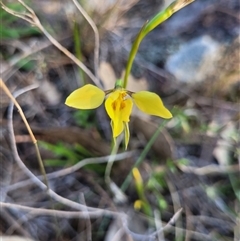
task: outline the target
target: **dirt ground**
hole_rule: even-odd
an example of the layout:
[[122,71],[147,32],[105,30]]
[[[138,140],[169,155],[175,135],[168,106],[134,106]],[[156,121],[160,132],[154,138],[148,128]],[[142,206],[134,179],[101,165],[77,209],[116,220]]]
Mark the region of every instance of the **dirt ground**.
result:
[[[183,241],[207,240],[212,241],[240,241],[240,28],[240,3],[236,0],[196,0],[175,14],[148,34],[142,42],[133,65],[127,88],[133,92],[148,90],[158,94],[167,108],[171,111],[173,118],[167,121],[158,117],[144,115],[135,107],[130,120],[130,142],[126,151],[122,135],[117,141],[117,148],[113,148],[112,133],[109,118],[103,105],[93,110],[78,110],[65,105],[66,98],[74,90],[88,83],[99,85],[105,90],[113,89],[116,80],[123,77],[132,43],[144,23],[169,5],[172,1],[154,0],[107,1],[99,0],[80,1],[72,0],[65,1],[29,0],[25,2],[41,22],[43,30],[32,25],[30,15],[12,15],[1,8],[0,45],[0,72],[5,88],[1,85],[0,108],[1,112],[0,155],[0,240],[73,241],[130,241],[134,240]],[[21,14],[26,13],[26,8],[17,0],[4,0],[2,4]],[[33,140],[19,110],[12,102],[7,94],[7,89],[15,97],[26,118],[37,144]],[[39,161],[39,154],[43,162],[43,167]],[[92,21],[96,28],[94,33]]]

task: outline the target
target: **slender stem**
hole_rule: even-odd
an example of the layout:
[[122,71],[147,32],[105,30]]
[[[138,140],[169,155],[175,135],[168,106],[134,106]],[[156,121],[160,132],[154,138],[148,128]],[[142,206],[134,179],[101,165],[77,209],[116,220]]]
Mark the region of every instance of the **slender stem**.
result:
[[128,76],[129,76],[134,59],[138,50],[140,44],[143,38],[143,37],[142,33],[144,28],[147,23],[145,23],[143,27],[142,27],[135,40],[133,44],[129,55],[127,64],[125,73],[123,81],[123,88],[125,88],[126,90],[128,80]]
[[162,11],[155,16],[150,22],[148,22],[142,31],[142,32],[141,36],[142,38],[141,40],[151,31],[159,25],[166,20],[173,14],[172,5],[171,5],[168,7],[163,11]]
[[136,162],[133,166],[131,170],[127,176],[121,187],[121,189],[124,193],[128,187],[132,179],[132,169],[135,167],[139,167],[139,166],[143,161],[149,151],[157,138],[160,132],[161,132],[167,121],[168,120],[164,120],[159,126],[157,130],[152,137],[145,147],[139,158],[138,158]]
[[111,182],[111,178],[110,175],[112,168],[113,165],[116,158],[116,155],[118,151],[120,142],[122,141],[118,139],[115,144],[114,144],[110,155],[108,161],[105,171],[105,181],[110,187]]
[[[79,26],[75,21],[74,24],[74,31],[73,29],[74,35],[74,43],[75,51],[77,58],[81,61],[82,61],[81,44],[79,28]],[[83,84],[87,84],[85,79],[84,72],[80,67],[79,70],[79,74]]]

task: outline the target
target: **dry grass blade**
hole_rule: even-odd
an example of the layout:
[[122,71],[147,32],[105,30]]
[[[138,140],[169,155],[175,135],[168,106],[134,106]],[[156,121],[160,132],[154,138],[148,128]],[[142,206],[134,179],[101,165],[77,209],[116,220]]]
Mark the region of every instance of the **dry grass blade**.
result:
[[[86,216],[86,227],[87,239],[88,241],[92,241],[91,225],[91,223],[90,218],[88,214],[90,213],[86,210],[87,215]],[[86,206],[87,206],[85,200],[84,194],[82,192],[80,195],[80,199],[82,203]]]
[[[65,218],[70,218],[68,219],[75,218],[79,218],[83,219],[90,218],[96,218],[100,217],[105,214],[107,214],[103,212],[105,211],[100,209],[97,211],[92,212],[88,211],[71,211],[53,210],[41,208],[35,208],[17,204],[0,202],[0,206],[4,208],[10,208],[19,209],[25,211],[31,212],[31,214],[37,216],[48,215]],[[123,214],[111,212],[111,216],[116,216],[123,215]]]
[[[9,8],[5,5],[4,5],[1,0],[0,4],[2,5],[2,9],[3,9],[7,12],[26,21],[33,25],[35,25],[34,21],[32,19],[32,14],[22,13],[17,12]],[[20,0],[19,2],[21,2]]]
[[84,71],[93,82],[99,87],[101,87],[101,86],[100,82],[88,68],[77,58],[70,52],[64,47],[51,35],[48,32],[43,26],[33,10],[24,3],[23,1],[19,0],[18,1],[31,13],[24,13],[24,14],[16,12],[8,8],[1,2],[2,8],[9,13],[15,16],[23,19],[29,22],[33,25],[39,28],[44,34],[51,42],[51,43],[61,51],[67,56]]
[[128,228],[127,221],[126,219],[123,219],[123,225],[127,233],[131,235],[134,239],[139,240],[145,241],[146,240],[156,240],[156,238],[159,234],[172,227],[176,222],[182,212],[183,209],[181,207],[173,216],[165,226],[149,235],[138,234],[134,232],[133,232]]
[[[181,206],[181,202],[180,197],[175,187],[168,178],[167,180],[166,178],[166,182],[168,186],[170,193],[173,204],[173,208],[175,213],[178,213],[178,210],[182,210]],[[182,228],[183,226],[183,220],[181,214],[181,212],[179,212],[178,217],[176,220],[176,226]],[[176,229],[175,234],[175,240],[182,240],[183,238],[183,233],[180,229]]]
[[173,12],[177,12],[179,10],[183,8],[189,4],[195,1],[196,0],[179,0],[177,1],[172,3],[173,9],[172,8]]
[[[109,155],[109,156],[100,157],[96,158],[89,158],[82,160],[76,164],[68,168],[67,168],[50,173],[47,174],[47,176],[48,180],[52,179],[57,178],[68,175],[75,172],[79,170],[85,166],[92,164],[95,164],[104,163],[108,162],[110,157],[112,157],[112,156]],[[32,184],[32,181],[30,180],[25,180],[12,185],[8,187],[7,188],[7,192],[15,190]],[[123,153],[117,154],[113,158],[115,162],[118,161],[128,158],[132,156],[134,152],[127,152]],[[42,180],[43,178],[43,176],[37,176],[38,179]]]
[[239,168],[238,165],[228,166],[224,166],[214,165],[216,164],[209,165],[202,167],[196,167],[186,166],[181,164],[177,164],[180,169],[184,172],[189,173],[193,173],[200,176],[222,174],[235,173],[239,172]]
[[[42,175],[44,176],[44,181],[48,189],[48,187],[49,187],[46,175],[45,169],[43,163],[38,146],[37,141],[28,123],[27,119],[26,119],[21,107],[20,106],[5,84],[1,78],[0,80],[0,88],[4,89],[3,90],[8,96],[12,101],[17,108],[19,112],[24,123],[25,124],[30,136],[35,147],[36,152],[38,161]],[[23,93],[34,88],[35,88],[39,87],[35,85],[28,87],[21,91],[20,92],[19,94]]]
[[[17,108],[22,118],[32,140],[32,141],[34,144],[37,143],[37,140],[36,140],[28,123],[22,110],[20,106],[9,90],[1,78],[0,80],[0,88],[4,89],[3,90],[13,102],[14,104]],[[26,91],[39,87],[35,85],[33,86],[31,86],[24,91]]]

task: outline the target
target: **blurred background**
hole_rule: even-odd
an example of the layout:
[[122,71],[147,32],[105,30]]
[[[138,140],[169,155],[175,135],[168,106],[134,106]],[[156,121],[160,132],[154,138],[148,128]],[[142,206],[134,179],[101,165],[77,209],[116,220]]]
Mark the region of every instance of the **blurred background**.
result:
[[[67,107],[64,103],[67,96],[74,90],[93,81],[72,60],[52,44],[40,30],[28,22],[0,9],[0,70],[3,81],[17,99],[38,142],[42,159],[49,177],[48,182],[51,189],[64,198],[86,206],[127,214],[127,223],[117,216],[104,213],[91,217],[72,214],[78,209],[50,197],[34,178],[28,175],[29,169],[36,177],[42,174],[38,163],[36,150],[16,107],[11,118],[10,100],[1,88],[0,107],[1,111],[0,154],[0,198],[2,202],[0,212],[0,233],[2,240],[16,240],[63,241],[91,240],[96,241],[140,240],[191,241],[199,240],[240,241],[240,76],[240,3],[236,0],[197,0],[178,12],[147,35],[141,44],[129,78],[128,89],[132,91],[149,90],[158,94],[173,115],[172,119],[166,122],[158,118],[146,116],[134,110],[130,123],[131,137],[127,153],[121,143],[118,150],[119,156],[107,176],[106,169],[110,168],[108,158],[98,159],[112,153],[112,136],[108,118],[103,105],[95,110],[77,110]],[[94,67],[95,34],[73,1],[24,0],[26,4],[35,12],[47,32],[58,42],[77,57],[99,79],[105,90],[113,89],[115,80],[123,76],[132,43],[143,24],[172,2],[167,0],[79,0],[78,2],[97,26],[100,38],[98,71]],[[1,1],[15,12],[26,13],[26,8],[16,0]],[[43,213],[21,208],[12,204],[19,204],[25,207],[49,209],[56,212]],[[152,146],[150,141],[160,124],[163,128]],[[140,164],[132,176],[132,169],[138,160]],[[65,215],[55,214],[59,211],[72,211]],[[157,234],[149,237],[155,230],[162,230]],[[79,167],[74,170],[66,169],[75,165]],[[16,160],[16,149],[21,160]],[[174,215],[174,220],[165,227]]]

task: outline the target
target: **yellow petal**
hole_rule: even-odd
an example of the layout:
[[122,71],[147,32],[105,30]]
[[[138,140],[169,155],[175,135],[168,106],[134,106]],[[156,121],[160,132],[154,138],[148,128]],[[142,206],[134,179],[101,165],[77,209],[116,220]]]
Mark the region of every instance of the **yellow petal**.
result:
[[119,100],[120,92],[118,91],[114,91],[116,92],[111,93],[105,102],[105,108],[111,120],[111,123],[113,135],[114,138],[120,135],[124,128],[123,123],[121,116],[120,109],[120,104],[121,104]]
[[119,98],[120,94],[124,93],[125,91],[120,90],[116,89],[118,90],[114,90],[109,94],[109,98],[113,99],[111,100],[113,101],[117,100]]
[[65,104],[71,107],[77,108],[80,109],[94,109],[98,107],[103,103],[105,96],[105,95],[104,91],[93,85],[89,84],[86,85],[72,92],[67,98]]
[[134,209],[136,210],[140,210],[142,208],[143,204],[144,203],[140,200],[136,200],[134,203]]
[[132,173],[136,183],[142,185],[143,183],[142,177],[138,169],[139,168],[134,167],[132,171]]
[[125,151],[127,149],[130,137],[129,126],[127,122],[124,122],[124,126],[125,138]]
[[170,112],[164,105],[162,101],[158,95],[154,93],[146,91],[142,91],[132,94],[132,99],[133,97],[134,102],[139,109],[145,113],[151,115],[153,115],[168,119],[171,118],[172,118],[172,114]]
[[129,122],[129,117],[131,113],[132,109],[132,100],[130,99],[124,99],[127,97],[126,92],[127,91],[120,90],[116,90],[110,94],[105,102],[105,107],[108,114],[112,122],[113,137],[115,137],[119,136],[122,132],[124,128],[124,122]]
[[118,98],[118,94],[116,92],[112,92],[107,98],[105,102],[105,108],[111,120],[113,120],[115,115],[115,114],[112,104],[113,106],[113,103],[116,98],[115,99],[116,95]]
[[[110,124],[112,129],[112,134],[114,132],[113,129],[113,122],[111,120]],[[116,137],[113,136],[114,146],[116,145]]]
[[124,125],[122,121],[117,118],[116,117],[113,121],[112,119],[112,128],[113,136],[114,138],[119,136],[122,132],[124,128]]
[[132,108],[133,104],[131,99],[129,98],[125,100],[124,101],[124,109],[123,107],[121,111],[122,119],[125,122],[129,122],[129,118],[131,114],[132,110]]

